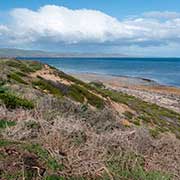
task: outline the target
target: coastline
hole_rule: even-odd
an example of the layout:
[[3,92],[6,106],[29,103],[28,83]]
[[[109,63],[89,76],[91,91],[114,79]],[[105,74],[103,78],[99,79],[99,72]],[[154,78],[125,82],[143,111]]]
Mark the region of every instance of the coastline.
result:
[[148,102],[157,104],[160,106],[170,109],[179,113],[180,111],[180,88],[160,84],[155,81],[149,79],[133,77],[121,76],[116,76],[106,75],[91,73],[71,73],[69,74],[79,79],[88,83],[91,82],[96,81],[101,82],[108,88],[112,89],[132,95],[144,100]]

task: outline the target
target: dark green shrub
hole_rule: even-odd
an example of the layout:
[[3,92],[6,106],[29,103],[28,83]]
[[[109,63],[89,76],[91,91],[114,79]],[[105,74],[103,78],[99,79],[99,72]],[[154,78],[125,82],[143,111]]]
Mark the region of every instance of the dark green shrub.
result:
[[126,118],[130,119],[129,120],[133,118],[134,115],[130,112],[129,111],[125,111],[123,114],[127,117]]
[[0,86],[0,93],[5,93],[8,89],[6,87]]
[[14,109],[20,107],[28,109],[32,109],[34,108],[34,104],[30,101],[26,99],[20,98],[10,93],[6,92],[4,93],[0,93],[0,100],[2,100],[2,101],[6,106],[8,108]]
[[30,67],[33,72],[34,70],[34,72],[42,69],[43,68],[43,64],[41,62],[33,61],[25,61],[24,63],[29,67]]
[[72,84],[70,87],[70,91],[69,95],[75,99],[76,100],[82,103],[82,101],[83,103],[85,98],[86,98],[88,103],[95,107],[99,108],[103,108],[104,107],[104,103],[103,99],[102,99],[96,95],[90,92],[84,87],[76,84]]
[[9,146],[13,144],[17,144],[17,142],[12,141],[4,139],[0,139],[0,147],[2,147]]
[[10,61],[6,61],[6,63],[8,66],[16,68],[16,71],[18,69],[23,72],[27,73],[34,72],[34,70],[27,66],[24,62],[16,60],[8,60]]
[[39,158],[44,161],[49,168],[56,171],[57,170],[61,170],[63,167],[63,165],[59,164],[58,163],[53,157],[52,158],[48,151],[41,146],[42,145],[36,144],[28,144],[30,145],[25,145],[25,147],[24,148],[28,150],[28,151],[36,154],[36,156],[37,154]]
[[46,177],[45,180],[66,180],[64,179],[66,178],[62,177],[56,175],[53,175]]
[[90,82],[89,84],[94,87],[104,89],[105,87],[105,86],[102,82],[98,81],[92,81],[94,82]]
[[25,125],[28,129],[39,129],[40,128],[40,124],[38,122],[30,120],[31,121],[26,122]]
[[49,82],[43,79],[39,79],[38,81],[35,81],[31,83],[35,86],[37,86],[42,90],[46,90],[50,93],[57,96],[62,96],[63,95],[60,89],[54,86]]
[[6,127],[15,126],[16,124],[16,122],[14,121],[10,121],[2,119],[1,121],[0,119],[0,129],[5,129]]
[[20,83],[25,84],[29,84],[23,80],[17,73],[12,73],[8,75],[8,78],[12,79]]
[[80,102],[81,103],[85,102],[84,101],[84,96],[81,90],[77,88],[76,89],[76,85],[71,85],[69,89],[68,96],[69,96],[76,101]]

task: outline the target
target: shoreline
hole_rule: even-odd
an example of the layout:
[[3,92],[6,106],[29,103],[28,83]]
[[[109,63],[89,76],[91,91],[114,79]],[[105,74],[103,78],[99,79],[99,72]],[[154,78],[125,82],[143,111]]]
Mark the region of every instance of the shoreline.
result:
[[150,103],[153,103],[158,105],[172,110],[176,112],[180,113],[180,88],[170,86],[162,85],[152,80],[142,78],[118,76],[114,76],[106,75],[91,73],[68,73],[78,79],[79,79],[88,83],[94,81],[101,82],[108,88],[121,92],[137,97],[141,99]]
[[134,86],[140,85],[153,86],[161,86],[175,88],[180,88],[180,87],[174,86],[163,84],[159,82],[156,80],[151,79],[142,77],[129,76],[121,75],[107,74],[93,73],[85,72],[81,73],[75,72],[66,72],[69,74],[73,76],[77,77],[82,80],[88,82],[90,82],[94,80],[100,81],[104,81],[105,82],[110,80],[114,80],[121,83],[121,86],[124,82],[124,84]]

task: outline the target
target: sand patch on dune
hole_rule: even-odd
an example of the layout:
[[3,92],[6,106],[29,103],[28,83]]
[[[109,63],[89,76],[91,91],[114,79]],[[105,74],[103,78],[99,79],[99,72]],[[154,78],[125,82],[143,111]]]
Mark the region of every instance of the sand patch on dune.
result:
[[50,80],[58,82],[66,85],[70,85],[74,83],[72,82],[67,80],[59,77],[60,76],[55,75],[52,69],[47,65],[45,65],[45,67],[41,70],[36,71],[36,72],[31,74],[31,78],[32,77],[34,78],[39,76],[47,80]]

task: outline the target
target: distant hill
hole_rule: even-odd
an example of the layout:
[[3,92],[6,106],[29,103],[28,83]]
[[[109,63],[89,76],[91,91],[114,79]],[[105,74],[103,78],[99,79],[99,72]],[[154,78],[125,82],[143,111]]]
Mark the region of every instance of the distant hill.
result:
[[112,54],[94,53],[68,53],[50,52],[38,50],[26,50],[22,49],[4,48],[0,48],[0,57],[126,57],[126,55],[122,54]]

